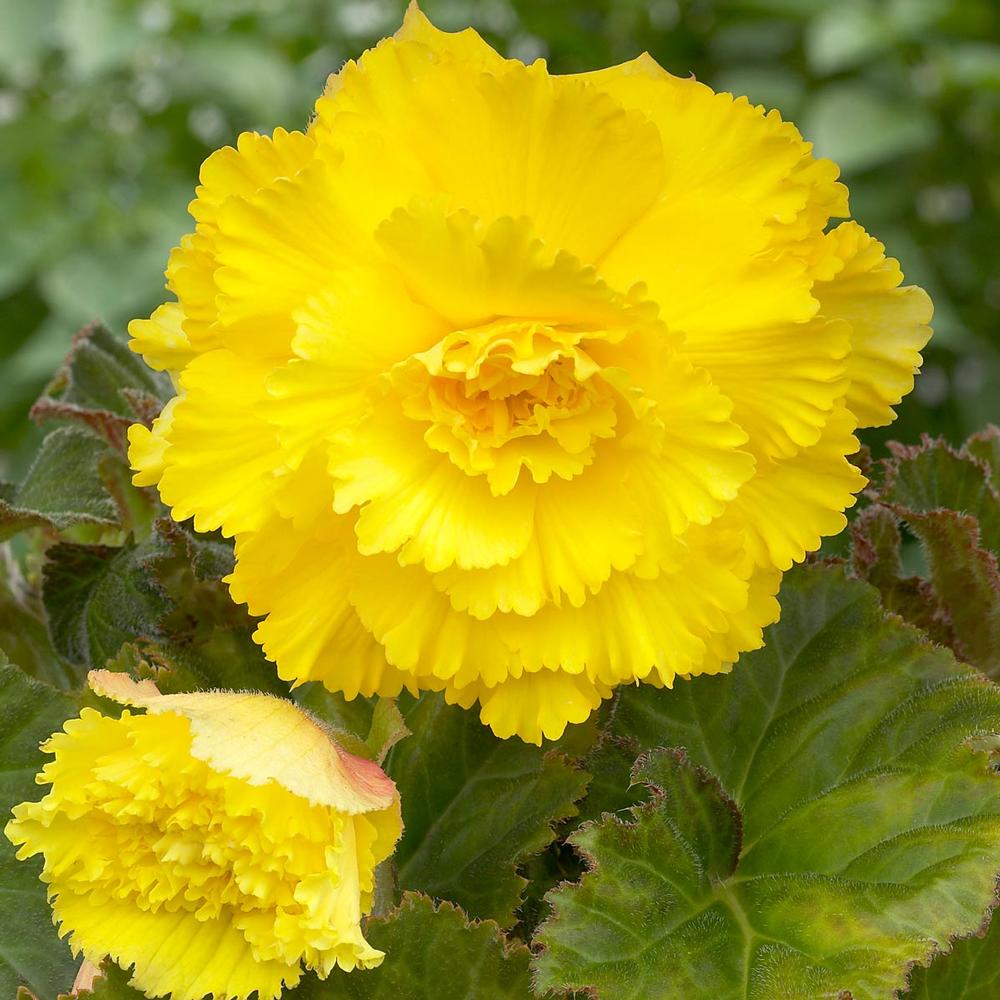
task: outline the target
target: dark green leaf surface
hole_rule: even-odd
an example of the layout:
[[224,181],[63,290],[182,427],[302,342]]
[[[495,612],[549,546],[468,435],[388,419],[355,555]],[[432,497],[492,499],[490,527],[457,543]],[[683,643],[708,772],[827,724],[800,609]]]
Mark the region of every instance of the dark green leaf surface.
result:
[[[649,746],[685,747],[692,762],[716,774],[724,791],[703,780],[698,795],[646,767],[641,777],[665,792],[648,805],[637,807],[631,824],[612,817],[581,829],[573,838],[594,866],[580,885],[550,894],[555,914],[538,935],[545,948],[536,968],[543,988],[594,988],[600,1000],[820,1000],[849,994],[855,1000],[887,1000],[906,984],[908,965],[926,962],[953,937],[975,932],[992,903],[1000,858],[1000,782],[986,754],[1000,728],[1000,690],[895,619],[885,619],[872,587],[847,579],[840,567],[816,566],[791,572],[782,591],[783,620],[768,631],[766,647],[744,658],[730,675],[698,678],[671,691],[640,687],[622,692],[613,727]],[[733,875],[724,860],[737,830],[734,818],[727,832],[718,819],[729,797],[741,812],[743,845]],[[670,803],[697,803],[681,813]]]
[[[68,946],[57,937],[44,887],[40,880],[41,860],[16,861],[12,844],[0,834],[0,997],[14,997],[20,984],[26,984],[40,1000],[47,1000],[70,988],[76,971]],[[38,746],[63,724],[77,709],[71,698],[29,678],[0,657],[0,827],[5,826],[14,805],[42,797],[34,778],[46,760]]]
[[[886,464],[886,483],[877,496],[879,502],[865,510],[855,523],[854,565],[859,574],[877,586],[887,607],[926,630],[936,640],[951,647],[959,657],[994,677],[1000,675],[1000,573],[996,567],[1000,538],[1000,496],[996,491],[991,463],[996,464],[997,432],[992,427],[956,452],[941,441],[925,441],[921,448],[894,448],[896,458]],[[899,519],[921,542],[929,569],[928,580],[903,576]]]
[[880,501],[888,506],[918,513],[927,513],[942,509],[972,514],[979,520],[982,545],[995,552],[1000,550],[1000,498],[989,477],[985,466],[970,454],[955,451],[943,441],[926,439],[920,447],[893,447],[896,461],[888,464],[885,484],[880,495]]
[[951,631],[950,645],[960,657],[979,668],[995,679],[1000,675],[1000,575],[995,554],[980,547],[980,525],[975,517],[942,510],[927,513],[905,512],[907,523],[924,545],[930,566],[930,581]]
[[491,921],[470,923],[460,909],[446,902],[435,906],[428,898],[406,893],[400,906],[384,918],[372,918],[367,922],[366,937],[373,946],[386,952],[386,959],[378,969],[345,973],[335,970],[325,983],[311,978],[285,996],[299,1000],[473,1000],[529,1000],[531,996],[528,948],[507,941],[497,925]]
[[1000,995],[1000,919],[994,919],[984,935],[957,941],[951,953],[937,957],[928,968],[918,968],[913,971],[910,991],[905,994],[905,1000],[996,1000]]
[[8,552],[0,553],[0,651],[22,668],[28,675],[60,688],[71,689],[79,686],[83,679],[81,672],[57,653],[52,643],[41,603],[31,587],[26,582],[18,565]]
[[115,458],[105,444],[86,431],[76,428],[58,428],[45,438],[23,483],[18,487],[0,483],[0,542],[29,527],[49,527],[59,530],[85,525],[112,526],[119,524],[119,511],[109,491],[101,468],[105,460]]
[[991,424],[984,429],[970,436],[963,447],[964,452],[982,463],[987,472],[991,484],[994,490],[1000,492],[1000,428]]
[[405,831],[396,854],[400,886],[458,902],[472,917],[496,919],[503,927],[513,924],[525,882],[515,868],[554,839],[553,824],[575,813],[574,803],[586,789],[586,775],[557,753],[546,754],[518,740],[498,740],[472,713],[447,704],[440,695],[426,695],[418,701],[401,702],[405,721],[412,734],[391,751],[386,768],[398,785],[402,800]]
[[64,364],[33,408],[35,419],[58,419],[78,422],[100,434],[110,444],[124,451],[128,426],[138,420],[150,421],[173,393],[168,376],[153,371],[117,337],[99,322],[85,327],[74,338],[72,348]]
[[162,636],[161,622],[169,607],[161,588],[151,577],[151,554],[148,546],[129,543],[120,548],[63,544],[50,550],[45,570],[44,597],[54,643],[58,651],[71,662],[99,667],[116,655],[123,644],[139,638],[156,639]]
[[946,643],[952,638],[948,624],[943,618],[937,598],[929,582],[917,576],[907,574],[902,563],[900,520],[890,509],[880,504],[874,504],[862,510],[852,525],[852,567],[856,575],[876,587],[886,608],[923,629],[939,641]]
[[599,819],[603,813],[623,811],[646,800],[645,788],[640,784],[632,784],[631,780],[634,763],[640,752],[638,741],[607,733],[602,741],[583,762],[584,767],[591,776],[586,795],[578,803],[578,815],[573,818],[573,825],[578,826],[587,821]]

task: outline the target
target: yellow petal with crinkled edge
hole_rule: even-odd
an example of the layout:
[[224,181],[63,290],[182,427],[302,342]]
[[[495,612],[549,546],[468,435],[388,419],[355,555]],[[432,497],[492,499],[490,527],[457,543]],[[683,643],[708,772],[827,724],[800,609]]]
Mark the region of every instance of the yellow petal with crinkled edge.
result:
[[325,288],[295,313],[297,329],[292,342],[293,360],[272,370],[266,381],[267,397],[260,414],[277,429],[286,465],[295,469],[311,446],[340,433],[363,418],[375,380],[400,358],[430,347],[447,329],[436,315],[412,300],[397,277],[376,270],[358,268],[331,275]]
[[[550,669],[585,674],[608,685],[645,677],[653,670],[668,681],[678,674],[698,673],[709,635],[729,630],[731,618],[747,609],[750,566],[741,554],[742,538],[735,532],[705,536],[706,529],[698,529],[683,559],[654,579],[641,579],[627,572],[616,572],[580,607],[547,605],[535,615],[496,614],[482,621],[454,609],[445,595],[435,592],[418,570],[410,567],[404,587],[390,590],[387,585],[401,569],[385,557],[359,559],[352,569],[351,599],[362,621],[385,647],[388,661],[421,679],[431,677],[447,681],[451,688],[465,687],[479,680],[489,688],[527,671]],[[766,603],[756,605],[765,617],[772,611]]]
[[446,689],[447,701],[469,707],[479,700],[481,721],[490,727],[499,738],[507,738],[516,735],[527,742],[542,745],[542,739],[559,739],[568,725],[585,721],[604,699],[610,698],[613,692],[611,688],[582,674],[569,674],[562,671],[542,670],[511,679],[493,688],[472,685],[458,690]]
[[384,955],[366,943],[359,922],[372,905],[375,867],[391,853],[401,831],[399,798],[394,785],[374,762],[348,755],[317,722],[288,701],[263,695],[228,692],[161,695],[153,683],[106,671],[93,671],[88,678],[94,692],[146,712],[111,718],[87,707],[42,746],[53,758],[36,778],[50,789],[42,801],[18,804],[5,830],[21,859],[40,854],[54,916],[74,950],[96,964],[107,954],[132,973],[132,985],[151,996],[170,995],[179,999],[273,997],[297,983],[304,967],[325,978],[335,966],[348,970],[379,965]]
[[896,419],[892,407],[911,391],[922,360],[920,352],[930,338],[933,306],[925,290],[915,286],[899,287],[903,277],[897,260],[885,257],[883,245],[871,237],[857,223],[849,222],[839,226],[825,237],[844,266],[831,280],[817,284],[815,290],[824,316],[848,321],[851,327],[851,352],[848,362],[850,385],[847,394],[847,405],[858,419],[860,427],[884,426]]
[[378,404],[368,420],[331,448],[330,471],[336,485],[336,510],[344,513],[360,505],[356,528],[358,551],[366,555],[398,551],[401,565],[423,562],[432,573],[456,564],[463,569],[502,565],[524,552],[532,533],[536,486],[523,482],[504,496],[495,497],[483,477],[466,476],[444,457],[423,444],[420,426],[393,411],[393,401],[387,400]]
[[[501,217],[488,224],[466,210],[448,212],[440,202],[413,202],[407,210],[398,210],[377,230],[377,238],[404,279],[413,297],[444,319],[448,329],[462,330],[481,326],[500,316],[578,328],[600,339],[621,340],[628,329],[648,323],[656,317],[656,306],[614,292],[593,270],[567,254],[554,252],[527,218]],[[657,334],[665,340],[670,336],[661,328]]]
[[[97,966],[108,955],[125,967],[133,966],[131,981],[149,997],[170,996],[172,1000],[201,1000],[206,996],[247,997],[256,991],[259,1000],[275,1000],[285,987],[297,985],[301,975],[298,966],[278,961],[255,960],[251,946],[227,916],[209,921],[199,920],[187,910],[142,911],[130,901],[61,892],[53,904],[54,917],[65,927],[74,928],[69,935],[70,945]],[[226,975],[219,972],[224,969],[232,970]]]
[[295,331],[292,314],[325,288],[331,272],[366,261],[366,247],[372,247],[372,236],[353,224],[348,206],[353,192],[340,183],[333,164],[319,156],[292,178],[281,178],[247,198],[228,198],[218,209],[214,242],[217,321],[223,326],[235,328],[227,340],[231,347],[247,340],[255,352],[270,358],[291,357],[290,344]]
[[661,360],[652,396],[656,405],[652,415],[656,422],[650,448],[634,460],[633,479],[651,478],[658,499],[656,514],[664,516],[674,535],[681,535],[689,523],[704,524],[719,516],[754,472],[755,460],[744,448],[749,439],[745,430],[731,420],[732,404],[712,383],[707,370],[694,368],[681,361]]
[[772,328],[734,331],[730,336],[685,344],[681,355],[711,373],[712,380],[733,404],[733,419],[748,432],[747,446],[764,457],[786,457],[817,442],[835,406],[847,390],[851,330],[849,324],[839,319],[829,319],[825,314],[803,323],[785,323]]
[[158,371],[175,371],[180,369],[196,355],[182,327],[184,313],[179,303],[167,303],[158,307],[148,319],[130,321],[128,328],[130,339],[129,346],[132,351],[141,355],[150,367]]
[[153,486],[158,484],[165,468],[166,456],[173,419],[173,412],[181,397],[177,396],[170,400],[165,406],[150,428],[142,424],[133,424],[128,428],[129,461],[134,473],[132,481],[135,486]]
[[506,61],[472,28],[454,32],[446,32],[433,25],[419,8],[415,0],[411,0],[405,13],[403,23],[393,37],[400,42],[416,42],[435,52],[446,56],[471,68],[488,72],[502,69]]
[[196,190],[197,197],[189,206],[190,213],[202,227],[210,231],[215,229],[220,207],[229,197],[247,198],[282,177],[292,177],[312,160],[315,144],[312,138],[302,132],[290,132],[278,127],[270,137],[253,132],[244,132],[238,136],[235,148],[228,146],[214,152],[203,164],[200,171],[200,183]]
[[234,600],[247,603],[252,614],[267,614],[254,634],[267,656],[277,663],[281,678],[298,683],[316,679],[350,699],[359,695],[396,695],[404,686],[417,687],[412,677],[389,666],[383,648],[362,624],[348,599],[353,543],[353,519],[327,514],[325,527],[317,529],[315,519],[297,527],[277,518],[261,533],[238,539],[235,570],[227,579]]
[[[415,194],[444,196],[450,206],[465,208],[484,221],[527,216],[539,238],[588,262],[603,254],[654,201],[659,192],[664,161],[659,134],[641,112],[624,110],[616,101],[585,83],[550,76],[540,62],[530,67],[512,60],[484,74],[450,58],[446,47],[435,51],[415,42],[388,39],[340,72],[335,90],[317,102],[313,132],[320,143],[343,152],[342,174],[350,179],[376,171],[382,187],[376,197],[391,197],[399,207]],[[374,161],[391,147],[396,180]]]
[[730,614],[727,631],[710,633],[706,639],[706,654],[691,671],[678,675],[685,679],[704,674],[713,674],[729,671],[743,653],[764,646],[763,629],[779,620],[781,610],[777,597],[782,573],[772,567],[754,567],[747,581],[748,588],[746,607],[741,611]]
[[819,546],[823,537],[837,534],[848,523],[843,511],[855,503],[857,493],[865,487],[867,480],[847,459],[860,448],[854,433],[856,418],[842,405],[836,408],[820,440],[791,459],[763,464],[752,480],[745,485],[726,516],[745,530],[747,551],[758,565],[775,567],[783,571]]
[[162,695],[122,674],[103,670],[91,672],[90,685],[97,693],[125,704],[139,706],[154,714],[173,713],[187,718],[191,728],[190,755],[209,764],[214,769],[256,785],[274,782],[314,804],[323,804],[348,815],[387,808],[395,796],[395,786],[374,763],[349,755],[331,741],[328,733],[289,701],[268,695],[231,692]]
[[215,282],[216,260],[213,240],[203,232],[196,231],[181,238],[179,245],[171,251],[166,269],[167,289],[177,297],[182,314],[180,322],[183,333],[194,353],[200,354],[222,346],[215,323],[217,317],[216,306],[217,289]]
[[601,261],[601,272],[615,285],[645,280],[667,324],[685,331],[693,341],[743,330],[807,320],[816,312],[808,270],[795,254],[779,252],[807,234],[820,235],[828,217],[847,215],[846,190],[836,182],[837,168],[828,161],[815,161],[795,127],[741,99],[714,93],[700,82],[671,76],[647,56],[621,66],[582,75],[593,86],[604,90],[625,107],[642,110],[658,128],[664,143],[665,179],[657,202]]
[[838,170],[777,113],[664,71],[648,55],[606,70],[564,77],[499,56],[475,31],[441,32],[412,3],[398,32],[331,76],[306,133],[247,134],[206,161],[193,211],[198,225],[170,257],[167,286],[179,300],[133,331],[155,362],[176,358],[180,399],[151,427],[129,432],[137,483],[157,483],[174,516],[239,535],[231,592],[261,618],[255,635],[285,680],[316,680],[347,695],[442,690],[465,706],[477,701],[495,731],[537,741],[590,711],[615,685],[642,680],[658,684],[728,669],[776,617],[779,574],[841,527],[864,477],[850,464],[856,427],[884,424],[912,384],[931,311],[921,290],[901,287],[898,265],[854,222],[827,231],[849,208]]
[[172,412],[170,422],[162,433],[168,444],[163,457],[163,470],[159,478],[160,495],[179,521],[193,516],[196,531],[222,530],[227,536],[257,528],[272,509],[276,482],[274,474],[280,465],[280,452],[274,428],[255,414],[260,403],[267,398],[265,380],[271,368],[252,364],[223,349],[202,355],[186,367],[180,379],[182,394]]
[[466,569],[456,566],[435,575],[435,585],[448,595],[454,608],[484,620],[498,611],[513,611],[521,615],[533,615],[548,603],[582,605],[590,593],[598,591],[614,570],[624,570],[633,565],[644,546],[642,512],[629,493],[628,481],[610,456],[599,454],[593,464],[581,475],[569,481],[555,480],[537,493],[532,534],[524,551],[505,565],[479,569]]

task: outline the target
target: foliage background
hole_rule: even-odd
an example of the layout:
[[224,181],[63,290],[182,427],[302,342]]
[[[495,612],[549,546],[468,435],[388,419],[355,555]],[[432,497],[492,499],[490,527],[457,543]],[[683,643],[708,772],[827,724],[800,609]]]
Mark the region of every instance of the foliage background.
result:
[[[116,330],[160,301],[167,252],[189,225],[185,212],[202,159],[245,129],[302,128],[327,75],[400,23],[403,0],[0,0],[0,329],[0,478],[17,478],[39,436],[25,418],[28,407],[65,353],[74,329],[98,316]],[[503,51],[526,60],[545,55],[555,71],[583,70],[630,58],[645,48],[675,74],[693,73],[716,88],[745,94],[796,121],[822,154],[838,159],[851,189],[854,214],[901,259],[908,278],[926,286],[936,302],[936,335],[918,391],[906,401],[891,436],[911,441],[925,431],[958,441],[988,420],[1000,421],[1000,396],[989,388],[1000,382],[1000,218],[1000,6],[993,0],[424,0],[425,11],[444,28],[474,25]]]

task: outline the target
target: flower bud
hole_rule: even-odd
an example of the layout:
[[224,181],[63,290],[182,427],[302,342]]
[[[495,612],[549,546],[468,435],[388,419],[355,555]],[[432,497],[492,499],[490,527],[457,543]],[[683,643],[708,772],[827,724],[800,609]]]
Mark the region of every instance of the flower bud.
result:
[[391,853],[402,829],[397,788],[375,763],[347,754],[317,722],[289,701],[258,694],[223,692],[161,695],[153,683],[102,670],[89,674],[93,691],[143,712],[126,709],[117,720],[87,707],[42,746],[53,757],[36,779],[51,788],[41,801],[18,804],[5,830],[22,860],[40,853],[55,919],[74,950],[96,965],[107,954],[124,968],[133,967],[132,984],[151,996],[170,994],[176,1000],[197,1000],[203,996],[274,999],[308,967],[324,979],[335,965],[347,970],[377,966],[384,956],[365,942],[359,922],[371,906],[375,866]]

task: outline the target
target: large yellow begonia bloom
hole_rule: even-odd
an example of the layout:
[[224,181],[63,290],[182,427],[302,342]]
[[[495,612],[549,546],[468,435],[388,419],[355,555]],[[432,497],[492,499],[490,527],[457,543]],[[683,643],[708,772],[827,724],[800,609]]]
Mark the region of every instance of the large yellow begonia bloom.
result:
[[347,970],[379,966],[384,955],[367,944],[358,923],[371,906],[374,867],[391,853],[402,829],[397,789],[376,764],[347,754],[311,719],[290,702],[263,695],[232,693],[161,695],[149,680],[137,683],[124,675],[94,670],[90,685],[99,693],[146,711],[111,719],[88,707],[42,747],[54,756],[36,779],[52,787],[41,801],[19,804],[5,830],[22,859],[41,853],[54,916],[74,949],[95,965],[109,954],[124,968],[134,966],[132,984],[150,996],[170,994],[173,1000],[198,1000],[205,996],[270,1000],[299,981],[303,964],[325,978],[335,965]]
[[168,287],[177,298],[130,327],[135,351],[174,374],[179,393],[152,428],[133,427],[131,455],[139,484],[155,484],[176,518],[236,536],[238,566],[229,581],[233,597],[264,618],[255,634],[282,677],[356,695],[431,688],[480,713],[498,735],[540,741],[585,718],[616,685],[642,680],[658,684],[727,669],[779,613],[774,597],[781,573],[839,529],[865,478],[850,463],[856,427],[886,424],[911,385],[929,334],[930,301],[919,287],[902,288],[899,266],[854,222],[826,225],[849,212],[837,171],[776,114],[666,72],[647,56],[611,69],[569,77],[500,57],[475,32],[440,33],[412,6],[400,31],[333,76],[306,133],[246,134],[205,161],[192,213],[198,223],[169,259]]

